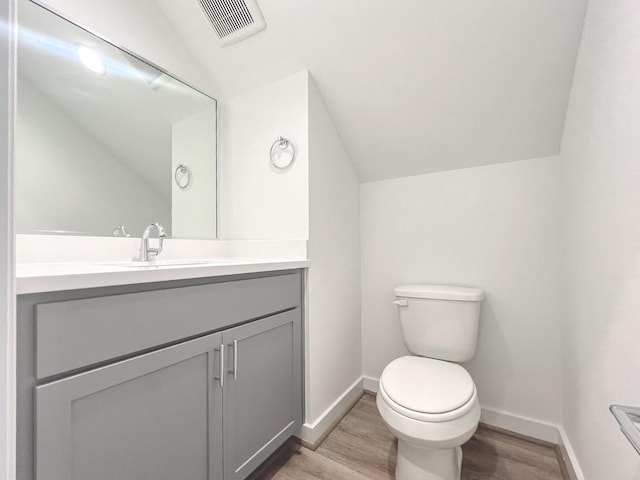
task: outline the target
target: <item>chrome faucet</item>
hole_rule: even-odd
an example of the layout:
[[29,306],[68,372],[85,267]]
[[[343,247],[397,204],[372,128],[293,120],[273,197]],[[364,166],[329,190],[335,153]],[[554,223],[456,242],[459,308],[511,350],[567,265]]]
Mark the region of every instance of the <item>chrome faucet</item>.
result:
[[[142,261],[147,262],[152,260],[162,252],[163,244],[163,240],[166,236],[166,232],[163,226],[157,222],[151,224],[144,230],[141,241],[141,244],[138,257],[138,261]],[[149,236],[153,228],[157,229],[158,239],[158,248],[149,248]]]

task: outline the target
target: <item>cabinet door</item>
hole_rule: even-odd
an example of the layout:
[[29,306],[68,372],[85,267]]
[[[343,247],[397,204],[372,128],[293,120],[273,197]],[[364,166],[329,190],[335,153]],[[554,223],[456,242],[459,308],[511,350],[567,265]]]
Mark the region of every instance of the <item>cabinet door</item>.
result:
[[37,387],[36,392],[36,479],[42,480],[222,480],[221,408],[222,394],[218,379],[222,359],[219,353],[222,335],[218,333],[190,341]]
[[283,442],[300,428],[302,416],[302,402],[300,308],[234,328],[223,332],[223,340],[227,347],[227,375],[224,387],[224,448],[224,466],[225,480],[243,479],[272,454]]

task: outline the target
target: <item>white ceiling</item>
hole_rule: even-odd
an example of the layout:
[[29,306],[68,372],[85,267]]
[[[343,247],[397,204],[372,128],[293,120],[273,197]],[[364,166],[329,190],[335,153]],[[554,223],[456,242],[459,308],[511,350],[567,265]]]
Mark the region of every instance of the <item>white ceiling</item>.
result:
[[394,3],[375,0],[258,0],[267,23],[267,29],[240,43],[222,48],[196,0],[155,0],[198,60],[207,68],[221,89],[220,96],[224,99],[307,68],[315,80],[363,182],[494,163],[554,155],[559,152],[565,113],[587,0],[402,0]]

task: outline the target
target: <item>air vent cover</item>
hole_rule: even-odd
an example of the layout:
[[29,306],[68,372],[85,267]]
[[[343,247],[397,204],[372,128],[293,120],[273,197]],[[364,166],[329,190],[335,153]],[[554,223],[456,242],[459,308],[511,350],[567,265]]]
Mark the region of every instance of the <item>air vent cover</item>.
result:
[[262,14],[255,0],[198,0],[204,12],[214,29],[223,46],[237,42],[250,36],[262,30],[266,27],[266,23]]

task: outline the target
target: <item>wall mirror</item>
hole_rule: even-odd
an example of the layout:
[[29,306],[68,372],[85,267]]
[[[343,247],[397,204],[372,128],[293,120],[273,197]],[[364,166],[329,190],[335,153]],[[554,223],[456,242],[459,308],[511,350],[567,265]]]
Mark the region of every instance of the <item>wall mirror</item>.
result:
[[21,233],[44,233],[117,236],[126,235],[139,236],[149,223],[159,221],[173,238],[216,238],[216,197],[217,105],[216,100],[191,87],[160,68],[98,37],[30,0],[20,0],[18,4],[17,113],[15,143],[16,199],[16,232]]

